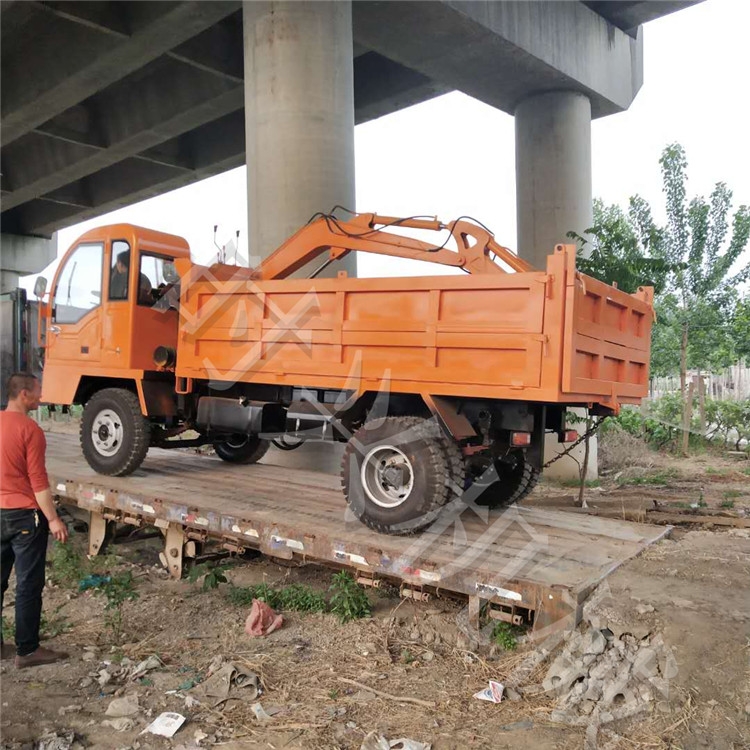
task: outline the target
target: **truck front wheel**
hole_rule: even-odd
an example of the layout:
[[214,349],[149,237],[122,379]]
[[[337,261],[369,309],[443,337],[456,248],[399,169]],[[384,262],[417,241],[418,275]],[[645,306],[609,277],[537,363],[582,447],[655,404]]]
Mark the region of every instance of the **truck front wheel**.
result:
[[356,432],[347,445],[342,462],[342,487],[350,508],[358,519],[376,531],[394,534],[409,534],[427,526],[438,516],[440,509],[460,492],[461,486],[454,475],[456,462],[451,460],[451,455],[445,444],[448,439],[434,422],[415,417],[387,417],[374,424],[366,424]]
[[130,474],[140,466],[146,455],[149,447],[150,425],[147,419],[143,416],[138,398],[134,392],[118,388],[107,388],[95,393],[85,405],[81,423],[80,438],[83,455],[91,467],[98,473],[110,476],[122,476]]
[[245,464],[251,464],[256,463],[264,456],[268,449],[270,444],[268,440],[262,439],[256,436],[238,435],[227,440],[214,443],[214,449],[217,455],[223,460],[230,463]]

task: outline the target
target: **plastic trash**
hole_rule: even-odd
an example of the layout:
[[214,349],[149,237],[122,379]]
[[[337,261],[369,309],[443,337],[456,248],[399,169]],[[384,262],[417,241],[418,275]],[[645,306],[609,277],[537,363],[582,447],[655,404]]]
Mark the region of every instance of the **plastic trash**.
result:
[[473,698],[494,703],[500,703],[503,697],[504,685],[491,679],[487,688],[474,694]]
[[95,589],[107,584],[111,581],[111,576],[107,575],[107,576],[96,574],[91,574],[86,576],[79,581],[78,588],[80,592],[90,589]]
[[265,636],[280,628],[283,623],[283,616],[277,613],[266,603],[257,599],[253,599],[252,604],[251,611],[247,618],[245,626],[245,631],[248,635],[255,636]]
[[186,720],[186,717],[174,712],[163,712],[140,733],[142,734],[149,733],[169,738],[173,737]]

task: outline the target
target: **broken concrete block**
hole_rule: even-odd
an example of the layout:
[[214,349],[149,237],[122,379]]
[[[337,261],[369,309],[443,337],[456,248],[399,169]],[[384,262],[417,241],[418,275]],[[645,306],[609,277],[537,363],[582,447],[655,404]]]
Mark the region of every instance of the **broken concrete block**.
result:
[[607,644],[607,640],[600,630],[594,629],[590,629],[587,633],[582,642],[582,650],[584,655],[598,655],[604,652]]

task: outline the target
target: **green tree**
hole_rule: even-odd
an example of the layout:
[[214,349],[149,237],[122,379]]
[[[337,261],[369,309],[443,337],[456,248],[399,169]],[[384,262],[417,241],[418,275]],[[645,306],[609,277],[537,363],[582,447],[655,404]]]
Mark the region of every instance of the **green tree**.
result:
[[700,370],[715,364],[732,351],[731,328],[727,323],[733,319],[737,287],[750,279],[750,262],[740,262],[750,238],[750,207],[741,204],[729,221],[733,193],[724,182],[717,183],[708,199],[698,195],[688,202],[687,191],[687,160],[684,149],[678,143],[665,147],[660,160],[666,204],[667,221],[662,240],[655,249],[656,256],[664,259],[672,269],[670,289],[676,300],[674,320],[680,331],[680,379],[684,403],[683,418],[686,423],[683,432],[683,452],[688,448],[687,368],[691,364]]
[[[750,207],[741,204],[732,215],[732,192],[724,182],[717,183],[709,197],[697,196],[689,200],[687,188],[687,160],[684,149],[677,143],[664,148],[660,161],[666,205],[666,222],[662,227],[655,222],[648,202],[637,195],[630,199],[627,213],[617,206],[606,206],[600,201],[594,202],[594,226],[587,231],[588,239],[577,236],[581,249],[578,267],[586,273],[630,292],[643,285],[654,285],[657,321],[652,336],[652,373],[667,374],[679,371],[684,403],[688,401],[687,368],[700,370],[723,367],[740,357],[750,357],[750,302],[737,291],[750,279],[750,262],[742,259],[750,237]],[[683,436],[683,446],[687,446],[687,428]],[[689,408],[685,408],[683,419],[688,419]],[[701,424],[705,423],[705,415],[701,414]]]

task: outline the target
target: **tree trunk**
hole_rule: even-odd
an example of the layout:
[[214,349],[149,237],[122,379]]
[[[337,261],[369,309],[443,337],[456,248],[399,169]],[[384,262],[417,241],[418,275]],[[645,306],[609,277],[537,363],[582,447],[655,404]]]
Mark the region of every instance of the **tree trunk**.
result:
[[683,432],[682,437],[682,451],[686,456],[689,436],[689,429],[690,423],[689,418],[686,424],[686,417],[688,409],[687,402],[687,357],[688,335],[688,326],[687,321],[684,321],[682,327],[682,335],[680,351],[680,388],[682,399],[682,428]]
[[683,404],[682,444],[682,452],[684,456],[688,455],[690,429],[692,417],[692,404],[695,382],[691,381],[688,388],[687,396]]

